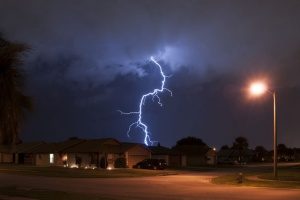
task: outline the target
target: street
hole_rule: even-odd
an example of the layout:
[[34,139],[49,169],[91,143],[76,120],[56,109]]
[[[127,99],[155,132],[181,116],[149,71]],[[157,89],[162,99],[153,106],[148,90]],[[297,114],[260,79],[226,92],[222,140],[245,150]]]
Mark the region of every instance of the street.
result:
[[133,178],[94,178],[85,179],[71,178],[66,178],[44,177],[30,176],[16,175],[0,173],[0,186],[16,185],[20,187],[31,188],[37,188],[64,191],[74,193],[81,193],[94,194],[98,196],[119,199],[161,199],[166,200],[170,199],[187,200],[199,199],[204,200],[262,200],[280,200],[284,199],[293,200],[300,200],[300,190],[292,189],[276,189],[266,188],[244,187],[217,185],[210,183],[210,179],[218,174],[214,172],[197,173],[187,172],[180,175]]

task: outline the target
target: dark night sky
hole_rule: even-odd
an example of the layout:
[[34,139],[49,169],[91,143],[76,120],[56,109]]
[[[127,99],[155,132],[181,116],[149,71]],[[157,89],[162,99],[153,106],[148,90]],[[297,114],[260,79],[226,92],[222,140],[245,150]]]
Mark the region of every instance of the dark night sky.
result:
[[167,87],[173,91],[173,97],[162,95],[163,108],[149,100],[144,109],[144,121],[148,124],[154,140],[160,141],[162,145],[171,146],[181,137],[194,136],[201,138],[209,145],[219,147],[224,144],[231,145],[236,136],[248,137],[251,148],[261,144],[270,149],[272,145],[272,99],[270,95],[257,99],[249,99],[244,89],[252,78],[263,78],[278,92],[279,126],[279,143],[285,143],[291,147],[300,147],[300,78],[300,0],[266,1],[223,1],[171,0],[167,1],[145,0],[141,1],[121,0],[102,1],[98,0],[53,0],[49,1],[31,0],[0,0],[0,31],[7,39],[24,42],[31,46],[31,51],[25,59],[24,68],[26,72],[28,93],[34,97],[35,111],[28,114],[21,136],[25,141],[38,140],[58,141],[73,136],[88,138],[113,137],[123,141],[143,142],[143,136],[137,128],[128,139],[126,133],[128,126],[136,118],[122,116],[115,110],[136,111],[141,95],[159,86],[160,77],[156,67],[147,60],[152,55],[156,57],[170,76],[167,81]]

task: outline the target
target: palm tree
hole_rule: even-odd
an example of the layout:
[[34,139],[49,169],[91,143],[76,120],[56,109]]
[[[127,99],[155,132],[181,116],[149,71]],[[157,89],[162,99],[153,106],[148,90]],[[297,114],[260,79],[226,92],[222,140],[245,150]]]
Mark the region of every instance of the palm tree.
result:
[[22,122],[23,122],[25,110],[31,110],[32,106],[32,102],[30,97],[26,96],[23,92],[24,88],[24,77],[22,71],[18,68],[22,63],[21,57],[28,49],[26,45],[17,43],[10,42],[3,39],[0,34],[0,144],[16,144],[19,139],[18,137]]

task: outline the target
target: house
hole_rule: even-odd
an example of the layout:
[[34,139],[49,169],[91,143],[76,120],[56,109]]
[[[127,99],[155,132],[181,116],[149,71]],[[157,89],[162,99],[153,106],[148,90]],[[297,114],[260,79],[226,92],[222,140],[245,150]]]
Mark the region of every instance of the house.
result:
[[151,158],[151,151],[147,146],[137,143],[122,143],[112,138],[96,139],[83,139],[74,138],[61,142],[51,143],[39,142],[23,143],[11,147],[7,146],[0,146],[0,163],[10,163],[25,164],[41,166],[61,166],[75,168],[103,168],[126,167],[132,168],[136,164],[144,159]]
[[15,163],[20,164],[28,164],[35,165],[36,163],[36,157],[34,153],[33,154],[33,150],[37,148],[42,145],[43,145],[47,144],[43,142],[31,142],[29,143],[22,143],[15,146],[13,152],[15,156]]
[[181,155],[185,155],[186,156],[182,157],[182,166],[193,167],[195,166],[212,165],[216,164],[217,155],[215,150],[214,149],[207,146],[197,145],[181,145],[173,148],[175,150],[181,153]]
[[130,168],[131,168],[136,164],[141,161],[148,158],[151,158],[151,153],[150,149],[145,146],[145,145],[137,143],[121,143],[121,150],[122,154],[124,154],[126,161],[126,166]]
[[7,145],[0,145],[0,163],[14,163],[14,159],[15,159],[13,151],[14,147],[15,146]]
[[70,139],[65,141],[56,143],[46,143],[35,148],[30,151],[33,155],[35,160],[34,164],[38,166],[65,166],[67,158],[65,153],[64,152],[65,149],[72,147],[85,141],[86,140],[80,139]]
[[66,166],[70,167],[74,167],[79,168],[77,167],[92,168],[97,167],[106,168],[110,168],[114,167],[114,161],[118,158],[123,156],[120,147],[120,142],[114,139],[110,138],[103,139],[94,139],[86,140],[72,147],[64,149],[61,153],[63,153],[65,157],[65,162]]
[[158,145],[159,146],[149,146],[149,148],[151,151],[151,158],[160,159],[164,159],[169,167],[181,167],[184,163],[181,161],[186,160],[185,155],[181,155],[181,153],[173,149],[170,149],[170,148]]

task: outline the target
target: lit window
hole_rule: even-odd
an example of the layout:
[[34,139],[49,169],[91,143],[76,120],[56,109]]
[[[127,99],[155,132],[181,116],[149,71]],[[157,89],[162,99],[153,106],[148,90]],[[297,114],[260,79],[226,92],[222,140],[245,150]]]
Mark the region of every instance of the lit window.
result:
[[52,165],[54,162],[54,154],[49,154],[49,156],[50,160],[49,160]]

